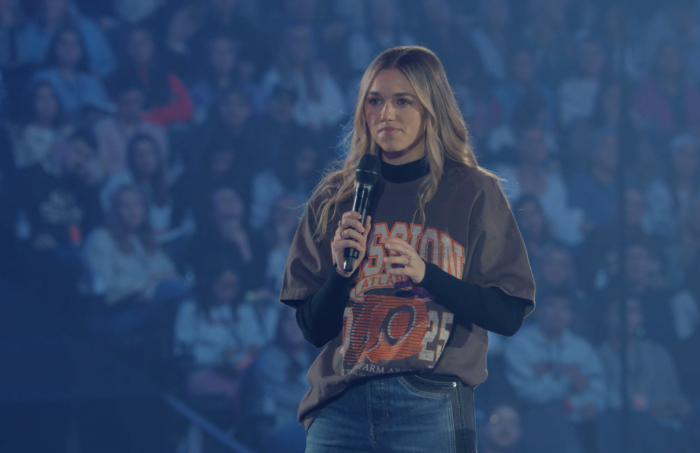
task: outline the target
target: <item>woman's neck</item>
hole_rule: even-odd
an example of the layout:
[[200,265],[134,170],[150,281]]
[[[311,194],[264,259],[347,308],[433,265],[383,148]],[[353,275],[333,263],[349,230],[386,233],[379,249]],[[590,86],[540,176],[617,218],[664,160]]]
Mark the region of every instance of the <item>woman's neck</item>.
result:
[[388,163],[383,160],[381,162],[381,172],[384,179],[392,183],[403,183],[413,181],[423,177],[429,174],[430,170],[429,164],[425,156],[418,159],[407,163],[396,165]]

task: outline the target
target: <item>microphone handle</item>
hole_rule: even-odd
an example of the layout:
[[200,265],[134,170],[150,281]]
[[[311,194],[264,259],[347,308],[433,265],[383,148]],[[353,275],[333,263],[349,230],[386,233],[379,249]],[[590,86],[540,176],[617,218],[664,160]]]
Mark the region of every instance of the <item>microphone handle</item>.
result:
[[[358,212],[361,216],[361,224],[364,226],[369,205],[372,186],[362,184],[357,186],[353,206],[353,211]],[[359,256],[359,251],[353,248],[346,248],[344,251],[344,256],[345,260],[343,266],[343,270],[346,272],[350,272],[354,266],[354,262]]]

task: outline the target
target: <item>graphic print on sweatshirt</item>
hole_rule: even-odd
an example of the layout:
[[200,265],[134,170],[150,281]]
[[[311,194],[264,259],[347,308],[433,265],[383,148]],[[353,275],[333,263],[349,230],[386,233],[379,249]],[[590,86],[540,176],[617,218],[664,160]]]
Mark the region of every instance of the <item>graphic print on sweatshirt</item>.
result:
[[414,285],[409,278],[388,274],[384,258],[390,256],[381,241],[388,236],[401,238],[410,244],[425,261],[438,265],[441,269],[458,278],[462,277],[465,258],[464,247],[445,233],[434,228],[400,222],[394,223],[390,229],[386,222],[373,225],[368,239],[366,256],[360,266],[360,272],[350,293],[350,301],[345,309],[342,333],[342,344],[338,351],[343,361],[343,374],[365,376],[433,368],[438,361],[451,333],[454,315],[436,302],[424,288]]

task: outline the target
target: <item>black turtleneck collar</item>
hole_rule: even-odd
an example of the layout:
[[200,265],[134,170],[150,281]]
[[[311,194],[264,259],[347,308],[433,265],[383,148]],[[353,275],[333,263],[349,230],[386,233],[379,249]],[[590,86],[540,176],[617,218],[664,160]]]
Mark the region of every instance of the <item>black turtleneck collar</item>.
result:
[[426,176],[430,170],[426,157],[422,158],[408,163],[397,165],[388,164],[382,160],[381,163],[381,172],[384,179],[392,183],[403,183],[413,181]]

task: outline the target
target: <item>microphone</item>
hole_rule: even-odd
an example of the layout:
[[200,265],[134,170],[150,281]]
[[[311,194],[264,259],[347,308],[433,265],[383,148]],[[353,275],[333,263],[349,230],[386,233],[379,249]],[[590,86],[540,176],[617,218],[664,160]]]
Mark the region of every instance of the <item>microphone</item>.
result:
[[[358,212],[361,216],[361,223],[364,227],[367,211],[374,194],[373,192],[380,176],[380,159],[374,155],[366,154],[359,161],[356,171],[356,188],[353,206],[353,211]],[[354,262],[359,256],[359,252],[353,248],[347,248],[343,251],[345,260],[343,266],[344,272],[350,272],[354,266]]]

